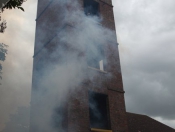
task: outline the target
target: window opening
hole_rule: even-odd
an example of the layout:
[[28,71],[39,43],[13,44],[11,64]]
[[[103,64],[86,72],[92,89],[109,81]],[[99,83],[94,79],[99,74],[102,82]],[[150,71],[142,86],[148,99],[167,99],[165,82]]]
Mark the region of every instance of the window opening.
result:
[[87,62],[88,66],[99,69],[103,71],[104,71],[104,49],[103,45],[99,45],[94,48],[89,47],[91,46],[87,47]]
[[103,62],[103,60],[99,61],[100,70],[104,71]]
[[93,92],[91,91],[89,91],[89,107],[90,123],[90,127],[92,128],[105,129],[107,129],[105,130],[110,129],[109,116],[108,103],[108,99],[107,95]]
[[99,3],[93,0],[84,0],[84,11],[86,15],[94,16],[98,16],[99,14]]
[[54,109],[52,117],[54,119],[52,120],[53,122],[52,121],[53,126],[55,129],[66,130],[67,126],[67,117],[66,119],[67,115],[67,111],[65,105],[60,105],[60,106]]
[[91,128],[91,131],[94,132],[112,132],[112,130],[107,130],[101,129]]

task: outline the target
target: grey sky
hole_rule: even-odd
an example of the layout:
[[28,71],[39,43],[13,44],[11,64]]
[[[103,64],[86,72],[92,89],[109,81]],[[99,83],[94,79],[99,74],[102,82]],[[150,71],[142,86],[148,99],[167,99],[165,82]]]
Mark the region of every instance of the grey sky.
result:
[[151,116],[170,125],[175,128],[175,95],[174,97],[175,90],[174,85],[175,87],[175,57],[175,44],[175,27],[174,23],[175,21],[174,8],[175,4],[175,0],[153,0],[155,1],[147,0],[124,0],[126,1],[119,0],[115,0],[114,3],[115,9],[114,7],[116,23],[116,28],[118,40],[120,44],[120,48],[121,64],[123,75],[124,88],[126,92],[125,96],[126,104],[127,111],[144,114]]
[[[121,64],[123,77],[124,88],[126,92],[125,97],[127,111],[148,115],[155,118],[160,121],[175,128],[175,95],[174,97],[175,90],[174,85],[175,87],[175,56],[175,44],[174,46],[175,38],[175,14],[174,16],[175,8],[175,0],[153,0],[155,1],[147,0],[113,0],[115,18],[116,22],[116,28],[120,51]],[[9,114],[15,113],[18,106],[29,106],[31,86],[32,66],[32,61],[34,41],[35,28],[36,8],[37,4],[35,0],[29,0],[23,4],[25,11],[17,10],[4,11],[2,18],[7,20],[7,28],[4,34],[0,34],[0,42],[2,42],[9,45],[7,58],[3,65],[3,79],[0,86],[0,131],[3,127],[4,123],[9,120]]]
[[16,113],[17,108],[21,106],[29,106],[31,89],[32,66],[33,45],[34,45],[35,26],[36,8],[36,4],[35,0],[32,0],[25,2],[23,6],[25,10],[25,12],[21,12],[23,11],[17,9],[15,10],[5,10],[2,14],[2,19],[5,19],[7,22],[7,29],[6,29],[4,34],[0,33],[0,42],[2,42],[8,45],[8,54],[6,60],[2,63],[3,65],[3,76],[2,74],[3,79],[1,81],[2,85],[0,85],[0,131],[3,127],[5,121],[6,123],[9,119],[9,115],[12,114]]

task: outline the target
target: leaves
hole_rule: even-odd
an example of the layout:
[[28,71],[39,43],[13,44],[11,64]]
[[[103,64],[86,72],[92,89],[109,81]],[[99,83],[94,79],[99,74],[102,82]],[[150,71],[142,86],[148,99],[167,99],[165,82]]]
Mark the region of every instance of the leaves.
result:
[[23,12],[25,10],[21,7],[18,7],[19,10],[20,8]]
[[[4,11],[4,9],[9,9],[16,8],[16,7],[21,10],[24,11],[24,10],[21,6],[25,0],[10,0],[4,5],[3,6],[0,10],[0,13]],[[6,45],[2,43],[0,43],[0,61],[4,61],[6,59],[7,49],[7,45]],[[6,21],[4,21],[0,23],[0,33],[4,33],[4,31],[6,27]],[[2,66],[0,62],[0,79],[2,79],[1,74],[2,74],[1,70],[2,72]],[[1,13],[0,15],[0,22],[1,20]]]
[[[23,11],[25,10],[20,6],[27,0],[10,0],[4,5],[3,6],[0,10],[0,12],[2,11],[3,13],[4,9],[10,9],[15,8],[13,9],[17,8]],[[4,61],[6,59],[7,49],[7,45],[6,45],[2,43],[0,43],[0,61]],[[0,33],[4,33],[4,31],[6,27],[6,21],[4,21],[0,23]],[[1,74],[2,74],[1,70],[2,72],[2,66],[0,62],[0,79],[2,79]],[[0,22],[1,20],[1,14],[0,16]]]
[[22,10],[23,12],[24,10],[21,6],[24,1],[25,3],[25,0],[11,0],[8,2],[7,3],[4,7],[3,5],[2,11],[5,9],[9,9],[16,8],[17,6],[17,8]]
[[2,43],[0,43],[0,61],[4,61],[6,57],[7,52],[7,48],[8,46]]
[[6,25],[6,21],[4,19],[4,21],[0,23],[0,33],[4,33],[5,30],[7,26]]
[[[2,43],[0,43],[0,61],[4,61],[6,59],[7,49],[8,46]],[[3,73],[1,72],[2,70],[2,65],[0,63],[0,75]],[[0,78],[1,79],[2,79],[1,75]]]

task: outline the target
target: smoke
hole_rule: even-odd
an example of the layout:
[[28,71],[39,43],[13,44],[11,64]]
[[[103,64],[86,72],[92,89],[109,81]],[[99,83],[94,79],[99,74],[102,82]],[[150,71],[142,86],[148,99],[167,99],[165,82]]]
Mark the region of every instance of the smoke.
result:
[[[56,1],[52,1],[51,5],[47,10],[52,10],[52,17],[46,18],[41,23],[37,29],[36,36],[36,46],[34,58],[38,60],[34,62],[33,85],[31,104],[32,104],[31,111],[31,131],[41,131],[45,132],[50,131],[57,131],[61,132],[64,131],[64,125],[57,125],[64,120],[62,109],[70,97],[69,98],[69,94],[75,92],[80,86],[87,78],[88,68],[87,59],[97,55],[97,58],[103,58],[98,48],[108,43],[116,43],[116,37],[114,32],[102,26],[100,23],[103,20],[101,16],[86,16],[84,11],[76,0],[72,1],[64,0],[60,0]],[[88,51],[91,51],[92,54],[88,55]],[[103,57],[104,62],[107,61]],[[42,16],[37,20],[39,20]],[[75,98],[79,97],[72,97]]]
[[[2,80],[0,80],[1,85],[0,86],[0,131],[6,127],[9,127],[5,124],[12,121],[11,120],[10,115],[13,115],[17,113],[18,107],[29,107],[30,103],[30,98],[32,71],[32,61],[34,33],[35,33],[33,29],[35,26],[35,14],[34,10],[36,5],[36,1],[32,0],[30,1],[25,2],[23,6],[25,10],[25,12],[21,12],[23,11],[17,9],[15,10],[6,10],[5,9],[3,13],[1,13],[2,17],[2,20],[5,19],[7,23],[7,27],[4,33],[0,33],[0,42],[5,44],[8,45],[8,53],[4,62],[2,62]],[[15,118],[17,123],[19,118]],[[28,112],[26,112],[26,115],[28,115]],[[32,12],[30,11],[33,10]]]

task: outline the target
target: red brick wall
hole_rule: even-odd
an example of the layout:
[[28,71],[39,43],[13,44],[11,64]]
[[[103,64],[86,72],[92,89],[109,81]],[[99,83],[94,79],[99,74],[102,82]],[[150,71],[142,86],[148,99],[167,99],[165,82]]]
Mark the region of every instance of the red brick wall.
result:
[[[105,53],[107,61],[106,66],[106,71],[107,73],[92,69],[88,68],[86,72],[87,76],[86,80],[77,88],[73,88],[75,89],[69,92],[69,99],[66,108],[69,110],[66,116],[67,120],[68,132],[90,132],[89,108],[89,98],[88,91],[91,90],[95,92],[102,93],[108,95],[109,104],[110,118],[111,127],[114,132],[128,132],[128,131],[125,106],[123,86],[120,64],[118,48],[117,42],[113,44],[109,43],[105,45]],[[54,6],[54,2],[47,7],[49,3],[48,0],[43,1],[39,0],[38,4],[37,23],[36,28],[35,51],[34,61],[33,84],[33,89],[35,88],[35,84],[37,84],[37,76],[35,76],[35,70],[38,64],[39,60],[40,60],[48,55],[43,55],[43,50],[40,51],[45,44],[46,46],[44,47],[52,51],[52,45],[54,48],[54,40],[51,42],[48,40],[53,39],[53,35],[57,32],[53,30],[55,29],[47,28],[47,26],[57,27],[62,26],[62,23],[59,23],[59,19],[62,18],[60,10],[55,10],[59,8]],[[95,0],[100,3],[99,11],[103,20],[102,25],[112,30],[115,30],[114,17],[113,12],[113,8],[111,0]],[[52,21],[57,21],[57,23],[53,23],[56,25],[52,25]],[[83,0],[79,0],[82,5],[83,5]],[[49,46],[46,45],[49,41]],[[39,50],[41,53],[37,54]],[[45,7],[48,8],[44,11]],[[44,33],[41,35],[42,31]],[[42,14],[43,11],[45,12]]]
[[127,112],[128,123],[129,131],[132,132],[139,132],[137,131],[144,132],[175,132],[175,129],[172,128],[166,125],[151,118],[145,115],[142,115],[138,114],[130,113]]
[[[106,44],[106,50],[105,48],[107,61],[106,71],[109,73],[105,73],[98,71],[96,71],[92,69],[88,69],[87,74],[90,79],[90,80],[85,81],[83,85],[79,88],[77,92],[75,90],[73,95],[71,92],[71,97],[69,105],[68,125],[70,132],[71,130],[73,125],[73,130],[75,130],[75,132],[90,132],[89,110],[88,94],[88,90],[91,90],[98,93],[102,93],[108,95],[109,105],[110,117],[111,127],[113,131],[114,132],[128,132],[127,121],[125,106],[124,95],[122,79],[119,56],[118,47],[117,42],[114,44]],[[113,30],[115,30],[114,18],[113,13],[113,8],[110,0],[98,0],[96,1],[100,3],[100,12],[102,19],[103,17],[102,25]],[[95,76],[94,77],[94,72],[96,72]]]

